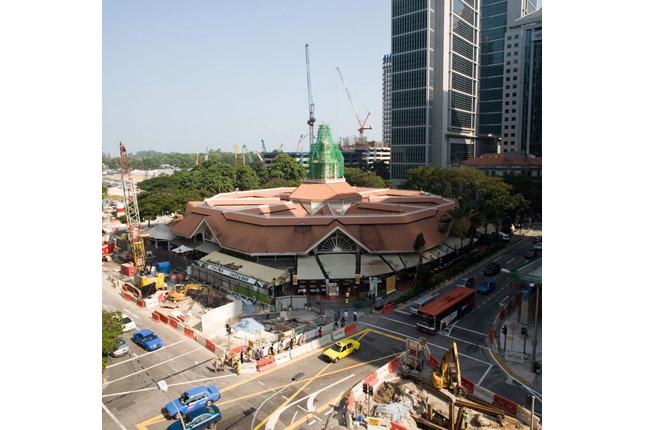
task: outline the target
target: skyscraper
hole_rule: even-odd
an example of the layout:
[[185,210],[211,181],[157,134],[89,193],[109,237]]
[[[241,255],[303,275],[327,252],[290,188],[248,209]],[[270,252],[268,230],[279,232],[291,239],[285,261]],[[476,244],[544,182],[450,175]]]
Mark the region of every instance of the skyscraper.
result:
[[523,53],[519,30],[510,30],[511,26],[520,18],[536,10],[536,0],[481,0],[481,34],[479,106],[477,135],[481,137],[491,137],[499,141],[501,152],[520,150],[518,143],[520,139],[522,125],[520,121],[520,102],[522,98],[522,87],[520,83]]
[[479,37],[479,0],[392,0],[392,147],[391,176],[396,185],[407,179],[407,171],[419,166],[432,165],[444,166],[457,165],[462,161],[473,156],[475,142],[478,81]]
[[392,80],[392,67],[391,54],[386,54],[383,58],[383,118],[382,139],[383,143],[388,145],[391,144],[391,138],[392,126],[391,122],[392,112],[391,96]]

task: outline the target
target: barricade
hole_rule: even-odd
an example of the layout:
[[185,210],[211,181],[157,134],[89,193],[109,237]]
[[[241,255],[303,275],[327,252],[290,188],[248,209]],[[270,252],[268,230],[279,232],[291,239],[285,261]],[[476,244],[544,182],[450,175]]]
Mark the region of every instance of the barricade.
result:
[[258,364],[257,370],[258,372],[262,372],[270,369],[276,366],[276,364],[274,361],[263,366],[259,366]]
[[464,387],[468,392],[472,394],[474,391],[475,385],[473,382],[462,376],[460,381],[463,388]]
[[428,361],[429,365],[434,366],[436,366],[442,363],[430,353],[430,357]]
[[168,325],[173,328],[177,329],[178,325],[178,320],[172,317],[168,317]]
[[391,430],[408,430],[408,428],[404,426],[392,421],[391,424]]
[[139,299],[137,299],[136,303],[138,307],[143,308],[147,307],[146,306],[145,302],[143,300]]
[[290,352],[285,352],[280,354],[275,355],[275,362],[276,366],[284,363],[292,359],[289,353]]
[[493,404],[495,394],[479,386],[475,385],[474,389],[473,390],[473,395],[483,401],[490,404]]
[[240,374],[247,373],[254,373],[257,371],[257,367],[256,363],[240,363]]
[[345,336],[348,336],[356,332],[356,323],[352,323],[354,324],[349,325],[344,328],[344,332]]
[[491,330],[489,338],[490,336],[490,344],[492,345],[494,342],[495,336],[495,332],[494,328],[492,329]]
[[401,360],[400,357],[396,357],[395,359],[391,360],[388,364],[388,369],[390,373],[395,371],[399,368],[401,364]]
[[152,319],[152,320],[156,322],[160,322],[160,318],[158,313],[155,311],[151,313]]
[[124,293],[123,298],[127,301],[131,301],[132,297],[129,293],[125,292],[127,293]]
[[382,314],[385,314],[393,312],[393,304],[387,304],[389,305],[385,305],[382,309]]
[[184,335],[192,339],[195,339],[195,330],[187,327],[184,327]]
[[169,324],[169,317],[158,312],[159,317],[161,322],[165,324]]
[[517,411],[517,404],[496,394],[494,394],[494,398],[493,405],[497,406],[515,415]]
[[245,348],[245,346],[243,345],[232,349],[228,352],[232,353],[237,354],[244,350]]
[[378,381],[377,372],[373,372],[367,377],[363,380],[363,383],[368,385],[371,386],[375,386]]
[[335,330],[332,334],[332,340],[337,340],[342,338],[345,337],[345,329],[343,328],[339,328],[341,329]]
[[274,356],[270,356],[270,357],[263,359],[257,362],[258,369],[261,367],[265,366],[272,363],[275,363],[275,358]]
[[501,321],[503,321],[505,316],[505,309],[502,309],[500,312],[499,316]]
[[[530,425],[531,418],[531,414],[530,411],[518,405],[517,410],[516,417],[523,423],[527,425]],[[539,418],[535,416],[533,416],[533,428],[539,428]]]
[[205,341],[205,347],[210,351],[214,353],[216,352],[216,348],[214,343],[211,341],[207,339]]

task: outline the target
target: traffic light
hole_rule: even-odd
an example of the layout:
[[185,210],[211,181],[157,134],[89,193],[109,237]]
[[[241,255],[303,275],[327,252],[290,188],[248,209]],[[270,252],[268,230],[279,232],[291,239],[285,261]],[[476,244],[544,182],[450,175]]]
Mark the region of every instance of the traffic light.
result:
[[373,386],[370,385],[369,388],[369,395],[372,396],[374,395],[373,390]]
[[229,334],[231,333],[231,329],[229,324],[226,324],[225,329],[226,327],[226,333]]
[[506,335],[507,333],[507,327],[508,326],[504,325],[501,330],[502,334]]
[[368,385],[365,383],[364,382],[362,387],[363,389],[363,393],[367,394],[368,392]]
[[521,334],[525,336],[529,333],[527,333],[527,329],[526,327],[522,327],[521,330]]

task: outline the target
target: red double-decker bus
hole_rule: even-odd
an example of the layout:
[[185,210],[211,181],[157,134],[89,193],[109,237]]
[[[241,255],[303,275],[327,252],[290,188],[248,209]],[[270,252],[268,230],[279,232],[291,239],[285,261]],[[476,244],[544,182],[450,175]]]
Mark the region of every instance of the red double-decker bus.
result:
[[456,288],[431,302],[419,309],[418,314],[417,328],[422,331],[433,334],[443,329],[464,315],[475,307],[475,290],[467,287],[456,287]]

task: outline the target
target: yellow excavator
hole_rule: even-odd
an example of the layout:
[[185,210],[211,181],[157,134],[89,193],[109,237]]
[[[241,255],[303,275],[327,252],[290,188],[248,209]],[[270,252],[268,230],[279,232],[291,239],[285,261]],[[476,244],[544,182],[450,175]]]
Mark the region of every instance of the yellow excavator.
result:
[[185,299],[189,290],[201,290],[208,291],[209,295],[208,299],[208,303],[211,303],[212,288],[210,288],[202,284],[191,284],[185,285],[179,284],[175,286],[175,290],[171,290],[167,292],[165,296],[166,300],[175,302],[176,301],[181,301]]
[[444,388],[453,390],[457,393],[462,392],[461,381],[460,368],[458,356],[457,346],[455,342],[453,342],[444,355],[440,363],[433,368],[432,375],[432,383],[435,388],[439,389]]

